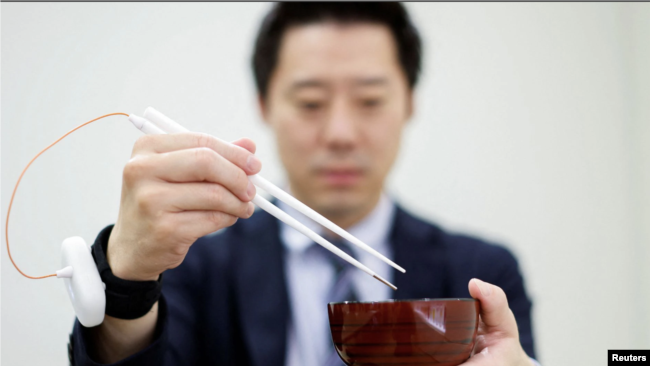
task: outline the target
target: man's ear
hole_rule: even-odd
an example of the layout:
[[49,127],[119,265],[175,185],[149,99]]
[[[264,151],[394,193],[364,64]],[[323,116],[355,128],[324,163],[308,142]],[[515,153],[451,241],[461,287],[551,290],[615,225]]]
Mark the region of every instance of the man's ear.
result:
[[266,104],[265,98],[260,94],[257,95],[258,108],[263,121],[266,124],[268,124],[268,117],[267,119],[268,113],[268,108]]
[[415,105],[415,95],[414,90],[409,90],[408,93],[406,104],[406,117],[405,121],[409,122],[414,113]]

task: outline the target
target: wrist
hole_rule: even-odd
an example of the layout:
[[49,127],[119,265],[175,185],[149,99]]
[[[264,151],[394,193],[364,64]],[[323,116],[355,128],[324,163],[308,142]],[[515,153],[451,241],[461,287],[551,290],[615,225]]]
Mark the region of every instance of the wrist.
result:
[[130,269],[137,266],[127,266],[119,265],[124,262],[112,262],[107,258],[108,263],[114,276],[120,279],[130,281],[157,281],[161,274],[150,274],[139,272],[134,271]]
[[124,280],[133,281],[157,281],[160,276],[160,273],[146,273],[142,271],[133,270],[136,268],[141,267],[136,265],[129,265],[126,260],[119,255],[121,252],[119,246],[117,245],[118,229],[114,228],[112,230],[105,249],[106,256],[106,260],[114,276]]

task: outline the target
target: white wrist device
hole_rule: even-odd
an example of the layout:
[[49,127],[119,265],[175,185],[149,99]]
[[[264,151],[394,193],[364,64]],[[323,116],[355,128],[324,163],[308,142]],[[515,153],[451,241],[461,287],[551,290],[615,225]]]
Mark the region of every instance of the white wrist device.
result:
[[102,323],[104,318],[106,303],[105,287],[101,279],[96,265],[91,253],[91,250],[83,238],[76,236],[65,239],[62,244],[62,264],[64,268],[56,272],[58,278],[64,279],[66,289],[79,322],[86,327],[93,327]]

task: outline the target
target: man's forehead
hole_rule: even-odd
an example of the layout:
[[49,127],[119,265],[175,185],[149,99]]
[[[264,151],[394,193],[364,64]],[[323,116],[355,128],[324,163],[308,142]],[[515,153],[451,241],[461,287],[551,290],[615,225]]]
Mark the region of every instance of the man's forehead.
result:
[[318,88],[344,84],[348,86],[379,86],[389,84],[391,79],[399,74],[400,67],[393,38],[388,28],[381,25],[362,23],[345,26],[326,23],[317,23],[293,28],[286,33],[279,51],[278,64],[276,70],[280,77],[284,86],[293,89]]

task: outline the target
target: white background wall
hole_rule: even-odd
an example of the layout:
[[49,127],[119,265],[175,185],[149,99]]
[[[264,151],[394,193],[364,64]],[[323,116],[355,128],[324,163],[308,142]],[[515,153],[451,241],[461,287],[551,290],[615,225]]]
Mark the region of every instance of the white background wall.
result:
[[[403,150],[390,181],[390,190],[406,207],[453,230],[462,230],[507,244],[518,255],[534,304],[534,323],[540,361],[545,365],[605,365],[607,348],[650,348],[650,190],[650,72],[650,4],[531,3],[527,4],[421,4],[408,5],[424,37],[426,49],[425,70],[418,92],[417,112],[403,141]],[[266,176],[280,183],[283,178],[269,131],[259,122],[249,64],[253,36],[269,4],[40,3],[36,4],[2,3],[2,20],[2,223],[15,180],[26,163],[39,150],[76,125],[109,112],[140,113],[151,104],[188,127],[230,139],[247,136],[257,141]],[[124,117],[111,117],[79,130],[40,158],[26,175],[15,200],[10,231],[14,257],[25,272],[40,276],[58,270],[60,241],[77,234],[92,242],[98,231],[117,217],[121,184],[121,171],[139,134]],[[5,365],[67,365],[66,344],[74,316],[61,280],[30,281],[16,273],[2,248],[1,359]]]

